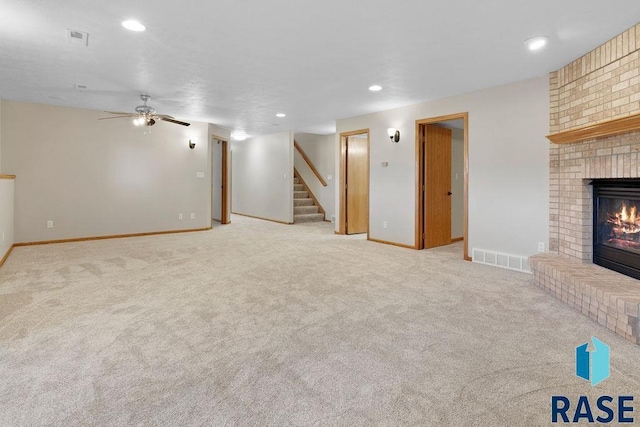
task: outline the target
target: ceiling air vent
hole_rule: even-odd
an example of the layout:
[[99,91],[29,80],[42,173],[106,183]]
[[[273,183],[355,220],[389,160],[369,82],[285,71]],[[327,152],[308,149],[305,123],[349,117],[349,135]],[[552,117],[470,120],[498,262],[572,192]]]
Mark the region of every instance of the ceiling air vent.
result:
[[67,39],[68,43],[80,45],[84,46],[88,46],[88,40],[89,34],[85,32],[80,31],[66,28]]

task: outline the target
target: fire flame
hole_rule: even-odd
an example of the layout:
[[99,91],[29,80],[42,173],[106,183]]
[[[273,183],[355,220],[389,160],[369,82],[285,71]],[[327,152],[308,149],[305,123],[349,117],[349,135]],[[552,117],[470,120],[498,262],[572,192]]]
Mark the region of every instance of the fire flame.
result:
[[622,203],[621,211],[613,214],[608,214],[607,223],[611,224],[614,232],[617,236],[640,233],[640,215],[638,215],[638,210],[636,206],[632,206],[628,209],[626,204]]
[[636,218],[637,207],[633,205],[630,209],[630,213],[627,213],[627,208],[626,204],[623,203],[620,215],[620,219],[624,222],[627,222],[636,223],[637,219]]

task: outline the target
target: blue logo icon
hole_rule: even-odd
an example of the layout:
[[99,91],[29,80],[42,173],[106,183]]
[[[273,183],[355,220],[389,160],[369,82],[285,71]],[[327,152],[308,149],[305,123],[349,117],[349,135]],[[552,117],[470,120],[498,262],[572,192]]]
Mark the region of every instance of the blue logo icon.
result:
[[591,386],[595,386],[609,377],[610,373],[610,347],[593,336],[592,341],[594,350],[588,352],[588,342],[576,347],[576,375],[579,377],[591,382]]

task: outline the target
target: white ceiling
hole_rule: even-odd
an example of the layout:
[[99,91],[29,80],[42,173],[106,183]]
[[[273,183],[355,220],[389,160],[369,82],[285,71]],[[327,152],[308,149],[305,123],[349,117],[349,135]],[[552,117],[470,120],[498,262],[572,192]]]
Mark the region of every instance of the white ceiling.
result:
[[[544,0],[530,1],[496,0],[475,1],[463,0],[220,0],[216,1],[114,0],[96,2],[83,0],[0,0],[0,98],[94,109],[131,111],[139,102],[138,95],[144,91],[154,97],[150,103],[160,112],[182,119],[212,122],[234,130],[241,128],[254,135],[291,129],[299,132],[333,133],[335,120],[545,75],[596,47],[640,21],[640,2],[636,0]],[[550,36],[550,44],[545,50],[533,53],[526,50],[522,41],[536,35]],[[66,42],[65,28],[89,32],[89,47],[73,45]],[[136,17],[148,27],[146,32],[134,33],[121,28],[121,20]],[[366,89],[374,83],[385,87],[375,94]],[[88,85],[86,92],[73,89],[76,82]],[[287,112],[285,120],[274,117],[277,112]]]

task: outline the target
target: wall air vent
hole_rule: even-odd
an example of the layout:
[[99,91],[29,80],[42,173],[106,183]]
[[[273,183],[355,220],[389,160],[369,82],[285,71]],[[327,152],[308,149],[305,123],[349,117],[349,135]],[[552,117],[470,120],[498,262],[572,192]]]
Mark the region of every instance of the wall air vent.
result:
[[85,32],[80,31],[66,28],[67,43],[85,46],[88,46],[88,40],[89,34]]
[[528,273],[532,273],[528,264],[526,257],[501,253],[487,250],[474,248],[472,260],[477,263],[494,266],[502,268],[524,272]]

